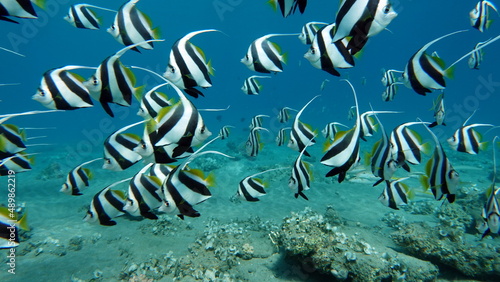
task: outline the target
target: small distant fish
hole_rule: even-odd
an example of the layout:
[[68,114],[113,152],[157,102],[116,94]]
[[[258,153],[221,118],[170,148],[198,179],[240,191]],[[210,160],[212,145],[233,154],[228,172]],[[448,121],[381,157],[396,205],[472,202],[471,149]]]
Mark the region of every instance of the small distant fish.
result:
[[279,122],[282,123],[286,123],[290,119],[290,115],[289,111],[298,111],[296,110],[288,107],[284,107],[280,109],[277,117]]
[[258,197],[260,197],[266,194],[266,192],[264,189],[267,185],[260,179],[254,177],[272,171],[283,169],[284,168],[274,168],[257,173],[246,177],[240,181],[236,195],[248,201],[253,202],[259,201]]
[[430,124],[429,127],[431,128],[438,125],[446,125],[444,121],[445,117],[444,97],[444,93],[443,91],[436,99],[433,104],[434,115],[435,121]]
[[390,181],[395,172],[399,168],[398,164],[396,160],[392,158],[391,144],[388,136],[384,129],[382,124],[376,115],[377,120],[381,127],[382,131],[382,138],[374,144],[371,154],[367,156],[371,158],[370,163],[371,170],[374,176],[381,178],[373,184],[373,186],[377,186],[379,184],[384,181]]
[[267,40],[271,37],[278,36],[283,36],[298,35],[296,34],[269,34],[259,38],[252,42],[248,49],[247,53],[244,58],[241,59],[241,62],[249,68],[250,70],[262,73],[273,73],[282,72],[283,70],[282,62],[287,63],[287,55],[281,53],[281,48],[277,44]]
[[19,152],[7,158],[0,160],[0,176],[5,176],[9,174],[9,171],[13,171],[19,173],[28,171],[32,169],[31,165],[35,164],[34,163],[34,157],[30,156],[24,152]]
[[498,13],[497,9],[492,2],[485,0],[481,0],[476,4],[475,8],[470,11],[469,14],[471,26],[477,29],[481,32],[483,32],[491,26],[492,20],[489,19],[489,8],[493,9],[494,11]]
[[234,128],[234,126],[226,125],[228,126],[224,126],[220,129],[219,134],[220,138],[223,140],[228,138],[230,134],[230,128]]
[[384,86],[388,87],[396,83],[398,84],[402,84],[399,78],[396,78],[396,73],[400,74],[404,73],[403,71],[393,70],[394,69],[390,69],[388,70],[384,70],[384,73],[382,78],[381,81]]
[[419,164],[421,160],[421,152],[428,153],[431,148],[429,143],[422,143],[422,139],[420,135],[413,130],[408,128],[408,126],[419,124],[429,124],[422,122],[408,122],[400,125],[393,129],[390,136],[390,140],[392,151],[392,158],[397,161],[398,165],[402,166],[406,170],[410,170],[406,163],[407,162],[413,165]]
[[408,204],[408,195],[410,191],[407,185],[400,182],[409,178],[410,177],[401,178],[396,180],[391,180],[393,181],[386,180],[386,187],[378,199],[384,205],[395,210],[399,210],[399,207]]
[[128,197],[123,209],[125,211],[133,216],[142,216],[149,219],[155,220],[159,218],[153,213],[151,211],[160,207],[163,202],[161,191],[162,181],[157,177],[144,174],[153,165],[152,163],[142,168],[130,181],[128,191]]
[[339,132],[338,127],[340,126],[347,127],[347,126],[337,122],[330,122],[332,123],[328,123],[322,131],[323,137],[328,138],[326,139],[334,140],[336,134]]
[[19,228],[26,230],[30,230],[27,222],[27,213],[24,213],[20,219],[18,214],[9,210],[9,208],[4,206],[0,206],[0,249],[7,249],[12,248],[18,246],[20,241],[18,232]]
[[262,84],[257,81],[257,78],[272,78],[269,76],[261,76],[253,75],[255,76],[251,76],[245,80],[243,85],[241,89],[245,94],[250,95],[259,95],[259,94],[263,87]]
[[298,38],[303,44],[307,45],[311,45],[317,33],[320,28],[319,26],[328,25],[328,23],[320,22],[316,22],[312,21],[314,22],[309,22],[305,24],[302,28],[302,31]]
[[159,210],[168,213],[176,212],[179,218],[184,219],[184,216],[193,217],[199,217],[200,213],[192,207],[208,199],[212,196],[210,190],[207,188],[214,185],[213,173],[206,177],[205,177],[202,171],[194,169],[188,168],[187,165],[199,156],[207,154],[216,154],[231,158],[231,157],[216,151],[207,151],[201,152],[207,145],[218,138],[214,138],[196,151],[189,157],[171,171],[163,183],[161,188],[164,196],[164,201]]
[[252,129],[256,127],[262,127],[263,123],[262,122],[262,117],[270,117],[267,115],[255,115],[251,120],[251,124],[250,122],[249,128]]
[[352,90],[355,102],[356,116],[356,123],[354,127],[347,131],[337,133],[332,143],[326,142],[325,145],[326,153],[321,159],[321,163],[327,166],[335,167],[327,173],[326,177],[338,175],[338,182],[340,183],[345,179],[347,171],[352,167],[359,163],[360,157],[359,158],[360,145],[361,123],[356,92],[353,86],[348,80],[343,80],[348,83]]
[[158,85],[153,88],[144,94],[141,100],[139,108],[137,115],[144,117],[145,119],[152,118],[156,118],[158,114],[161,109],[172,105],[173,101],[168,99],[168,98],[165,94],[155,91],[164,86],[169,84],[167,83],[162,84]]
[[315,133],[312,129],[311,126],[300,121],[300,117],[303,112],[308,105],[315,99],[321,95],[318,95],[314,97],[308,102],[302,108],[297,114],[294,121],[290,134],[290,138],[288,143],[288,147],[296,151],[300,152],[304,150],[304,155],[310,157],[310,154],[304,149],[308,146],[313,146],[316,142],[314,139]]
[[[497,149],[493,148],[493,176],[492,183],[486,193],[488,198],[483,208],[481,215],[483,219],[482,230],[479,231],[483,233],[481,239],[490,234],[498,234],[500,230],[500,206],[496,197],[500,190],[495,188],[496,180],[496,150]],[[499,136],[495,136],[492,143],[495,143]]]
[[90,67],[76,66],[64,66],[66,67],[57,68],[49,70],[44,73],[39,87],[36,94],[32,96],[32,99],[40,103],[47,108],[51,109],[66,110],[73,110],[81,108],[92,107],[93,105],[90,94],[82,77],[74,73],[70,72],[70,70],[85,68],[89,68]]
[[13,17],[30,19],[34,19],[38,18],[37,14],[32,4],[33,3],[39,6],[43,6],[44,1],[40,0],[0,0],[0,20],[1,20],[13,23],[19,23],[7,17]]
[[105,226],[111,226],[116,225],[116,221],[112,220],[114,218],[125,214],[123,209],[125,205],[126,201],[126,197],[123,191],[117,190],[111,190],[111,188],[119,184],[130,180],[132,178],[128,178],[116,182],[106,187],[96,194],[94,196],[87,211],[86,215],[83,220],[90,223],[98,223]]
[[[92,97],[100,102],[106,113],[112,117],[115,117],[108,103],[113,103],[127,107],[131,105],[133,96],[138,98],[144,87],[135,87],[136,80],[134,75],[130,68],[124,66],[120,60],[121,56],[127,51],[139,45],[140,43],[127,46],[114,54],[108,57],[101,63],[92,77],[87,81],[84,84],[89,90]],[[162,40],[154,40],[158,42]]]
[[307,4],[307,0],[269,0],[268,2],[273,8],[276,11],[278,7],[279,7],[283,17],[287,17],[295,12],[298,8],[301,14],[303,14],[305,10]]
[[481,47],[482,46],[488,43],[491,39],[488,40],[483,42],[478,42],[475,46],[473,50],[474,51],[470,56],[468,60],[468,64],[469,68],[474,69],[479,69],[479,67],[483,60],[484,55],[484,51],[480,49]]
[[84,188],[89,186],[89,180],[91,180],[93,176],[89,169],[82,167],[84,166],[98,160],[100,160],[103,158],[97,158],[92,160],[85,162],[79,165],[70,171],[67,176],[65,182],[62,186],[60,192],[64,193],[68,195],[72,195],[76,196],[83,195],[81,192]]
[[280,129],[276,138],[275,137],[276,144],[277,146],[281,146],[285,144],[287,139],[286,136],[286,132],[284,131],[291,129],[291,127],[287,127]]
[[115,171],[121,171],[126,169],[138,162],[143,157],[133,150],[140,142],[140,137],[135,134],[125,133],[121,133],[128,129],[139,124],[144,123],[144,120],[136,123],[126,126],[112,133],[104,142],[104,162],[103,169]]
[[362,130],[361,131],[360,137],[363,141],[367,141],[365,137],[371,137],[377,130],[377,124],[375,123],[375,119],[372,118],[372,115],[378,114],[393,113],[400,113],[402,112],[390,111],[375,111],[371,110],[364,113],[360,115],[361,123]]
[[353,38],[347,47],[353,55],[354,54],[362,49],[368,39],[384,30],[398,14],[394,10],[392,4],[387,0],[359,0],[353,1],[350,0],[346,1],[342,1],[336,16],[335,23],[337,27],[332,43],[351,35]]
[[64,18],[64,19],[76,28],[96,30],[100,28],[101,21],[92,9],[97,9],[116,13],[117,11],[101,7],[88,4],[75,4],[70,6],[68,13]]
[[[309,144],[306,144],[295,161],[292,169],[291,174],[288,185],[289,187],[294,193],[295,198],[299,198],[297,197],[300,196],[306,200],[308,200],[307,196],[302,192],[310,189],[310,184],[312,176],[312,172],[309,163],[302,161],[302,157],[304,154],[305,150]],[[314,135],[313,138],[308,141],[312,142],[314,138]]]
[[249,157],[256,157],[260,151],[262,149],[263,145],[260,141],[260,136],[258,132],[258,130],[263,130],[268,131],[267,129],[260,127],[255,127],[250,130],[250,131],[248,139],[247,139],[245,147],[246,147],[246,152]]
[[326,85],[329,81],[330,80],[326,79],[324,80],[323,80],[320,86],[320,91],[323,91],[325,89]]
[[218,30],[212,29],[208,29],[191,32],[176,41],[172,47],[169,57],[169,62],[166,70],[163,76],[166,78],[179,88],[185,90],[187,94],[197,99],[199,95],[204,96],[203,93],[194,87],[208,88],[212,86],[210,75],[214,75],[214,70],[211,64],[211,61],[206,62],[206,58],[202,49],[192,44],[189,40],[196,35],[208,32],[218,32]]
[[399,83],[394,83],[386,87],[385,91],[382,94],[382,100],[387,102],[393,100],[397,92],[398,86]]
[[348,120],[351,120],[356,117],[357,107],[355,106],[351,106],[348,111],[348,115],[347,116]]
[[460,182],[458,172],[454,169],[446,155],[444,150],[440,142],[433,132],[427,127],[426,128],[432,136],[436,144],[433,155],[426,164],[425,169],[426,175],[421,177],[421,181],[424,188],[426,189],[430,188],[436,200],[441,200],[445,195],[449,203],[453,203],[455,200],[459,182]]
[[335,31],[335,23],[321,28],[317,33],[308,51],[303,56],[310,62],[313,67],[327,72],[335,76],[340,76],[340,73],[334,68],[352,68],[355,64],[353,57],[346,47],[348,43],[348,39],[341,39],[332,43],[332,39]]
[[114,22],[107,30],[118,42],[126,46],[135,45],[129,49],[139,52],[137,47],[141,47],[148,50],[153,49],[153,39],[159,39],[159,28],[153,29],[151,21],[149,17],[137,9],[134,5],[140,0],[130,0],[123,4],[118,11],[115,17]]
[[483,126],[483,127],[494,126],[490,124],[475,124],[465,125],[474,114],[476,112],[473,112],[470,117],[466,120],[460,128],[456,130],[452,137],[447,139],[448,144],[456,151],[461,152],[472,154],[478,154],[480,150],[485,150],[488,142],[482,142],[482,135],[473,128]]

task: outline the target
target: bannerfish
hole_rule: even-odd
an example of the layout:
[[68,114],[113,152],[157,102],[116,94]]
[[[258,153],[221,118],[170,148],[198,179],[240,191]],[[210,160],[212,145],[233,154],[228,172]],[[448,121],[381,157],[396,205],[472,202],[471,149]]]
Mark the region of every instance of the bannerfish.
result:
[[481,50],[481,46],[482,46],[488,43],[491,39],[488,40],[483,42],[478,42],[475,46],[473,50],[474,52],[470,56],[468,60],[468,64],[469,68],[474,69],[478,69],[484,58],[484,52],[485,51]]
[[425,122],[408,122],[400,125],[393,129],[390,136],[391,150],[392,154],[392,158],[396,160],[399,166],[402,166],[405,170],[409,171],[410,167],[406,164],[407,162],[413,165],[419,164],[421,160],[421,152],[427,154],[430,152],[431,148],[429,143],[422,143],[422,138],[418,133],[413,130],[408,128],[408,126],[419,124],[430,124]]
[[381,203],[386,206],[393,209],[398,210],[400,206],[407,205],[408,203],[408,198],[410,191],[407,185],[400,182],[407,179],[410,177],[406,177],[395,180],[391,180],[393,181],[386,180],[386,186],[382,193],[378,198]]
[[467,119],[460,128],[456,130],[454,134],[449,138],[447,140],[448,144],[456,151],[463,152],[474,155],[479,153],[480,150],[485,150],[488,142],[482,142],[482,135],[473,128],[478,127],[492,127],[492,124],[475,124],[465,125],[474,114],[475,110]]
[[267,115],[257,115],[253,117],[252,116],[251,122],[249,126],[250,129],[252,129],[256,127],[262,127],[263,123],[262,118],[265,117],[269,118],[269,116]]
[[167,83],[157,85],[143,95],[140,102],[139,110],[137,115],[144,117],[146,119],[152,118],[156,118],[158,114],[161,109],[173,105],[174,103],[173,99],[168,99],[168,97],[163,93],[155,91],[164,86],[169,84]]
[[446,125],[444,121],[445,117],[444,95],[444,92],[443,91],[436,99],[433,103],[433,108],[435,121],[430,124],[429,126],[430,128],[434,127],[438,125]]
[[309,22],[305,24],[302,28],[301,34],[298,37],[301,42],[306,45],[311,45],[317,33],[320,28],[320,26],[328,25],[328,23],[320,22],[316,22],[312,21],[314,22]]
[[321,163],[327,166],[335,167],[327,173],[326,177],[338,175],[338,182],[341,183],[345,178],[347,171],[358,163],[360,158],[359,155],[360,146],[361,122],[356,92],[353,86],[348,80],[343,80],[348,83],[352,90],[355,102],[356,114],[356,122],[353,128],[347,131],[339,132],[336,135],[332,143],[328,142],[325,143],[326,154],[321,158]]
[[214,70],[211,64],[211,61],[207,61],[203,50],[189,41],[194,36],[202,33],[211,32],[221,32],[218,30],[210,29],[191,32],[177,40],[172,47],[169,57],[169,63],[163,75],[166,78],[172,83],[181,89],[185,90],[187,94],[197,99],[199,95],[204,96],[203,93],[194,87],[208,88],[212,86],[210,75],[214,75]]
[[296,110],[288,107],[284,107],[279,110],[277,118],[280,123],[287,123],[290,118],[290,111],[298,111]]
[[9,208],[4,206],[0,206],[0,249],[7,249],[19,246],[20,241],[19,238],[19,228],[26,230],[30,230],[27,221],[27,213],[24,213],[20,219],[19,214],[14,212]]
[[256,157],[262,148],[264,144],[260,142],[260,136],[258,132],[260,130],[270,131],[266,129],[261,127],[255,127],[250,130],[249,136],[246,142],[245,147],[247,155],[247,156],[252,157]]
[[300,121],[300,117],[303,112],[308,105],[315,99],[321,95],[316,95],[318,96],[313,97],[309,102],[304,105],[302,109],[298,112],[295,118],[290,134],[290,138],[287,146],[292,149],[296,151],[300,152],[304,150],[304,155],[310,157],[310,154],[304,149],[308,146],[314,145],[317,142],[314,140],[315,132],[311,127],[311,126]]
[[137,9],[135,5],[140,0],[130,0],[123,4],[118,11],[115,17],[114,22],[107,30],[118,42],[126,46],[134,45],[130,49],[140,52],[136,47],[140,47],[148,50],[153,49],[153,39],[160,39],[159,29],[157,28],[153,29],[151,20],[148,16]]
[[272,169],[266,170],[246,177],[239,182],[238,189],[236,195],[242,198],[247,201],[255,202],[260,200],[257,198],[267,194],[264,189],[268,185],[260,179],[255,177],[262,174],[273,171],[284,169],[285,168],[276,168]]
[[70,6],[68,14],[63,18],[73,26],[77,28],[85,29],[89,29],[96,30],[100,28],[101,21],[96,14],[92,9],[97,9],[116,13],[117,11],[97,6],[88,4],[75,4]]
[[[495,188],[496,180],[496,159],[495,148],[493,148],[493,176],[492,183],[489,188],[486,192],[488,198],[484,206],[482,211],[481,216],[483,220],[482,229],[482,235],[481,239],[490,234],[498,234],[500,230],[500,206],[496,197],[500,190]],[[498,139],[498,136],[494,136],[493,143]]]
[[19,173],[28,171],[32,169],[31,165],[35,164],[34,163],[34,157],[29,155],[24,152],[19,152],[7,158],[0,160],[0,176],[4,176],[9,175],[9,171],[14,171],[15,173]]
[[347,126],[337,122],[330,122],[332,123],[328,123],[322,131],[323,137],[332,140],[334,140],[335,136],[339,130],[339,126],[346,127],[347,129]]
[[[288,185],[290,189],[294,192],[294,197],[297,198],[300,196],[306,200],[309,200],[303,192],[310,189],[310,184],[312,177],[312,172],[310,164],[302,160],[302,156],[304,155],[305,150],[309,144],[307,144],[301,151],[299,155],[296,159],[292,168],[291,175],[289,179]],[[315,136],[313,138],[308,141],[312,142]]]
[[223,140],[228,138],[230,134],[230,128],[234,128],[234,126],[227,125],[225,126],[224,126],[220,129],[219,134],[220,138]]
[[244,58],[241,59],[241,62],[249,68],[250,70],[262,73],[275,73],[283,71],[283,67],[282,62],[285,63],[287,62],[287,54],[281,52],[281,48],[275,43],[268,40],[270,37],[279,36],[284,36],[299,35],[297,34],[267,34],[253,41],[249,47],[247,53]]
[[137,147],[140,141],[140,137],[135,134],[127,133],[121,133],[132,127],[145,122],[146,121],[140,121],[122,128],[112,133],[104,142],[104,160],[103,169],[115,171],[121,171],[130,167],[142,159],[141,155],[134,151],[134,148]]
[[275,141],[277,146],[281,146],[285,144],[287,139],[286,136],[286,130],[288,130],[292,128],[290,127],[285,127],[280,129],[277,136],[276,135]]
[[245,80],[241,89],[245,94],[250,95],[259,95],[259,94],[263,87],[261,83],[256,79],[259,78],[272,78],[269,76],[260,76],[254,75],[249,77]]
[[96,194],[94,196],[91,202],[87,211],[86,215],[83,220],[90,223],[98,223],[105,226],[112,226],[117,224],[116,221],[112,220],[114,218],[125,214],[123,209],[125,205],[126,201],[126,197],[123,191],[119,190],[111,190],[111,188],[119,184],[130,180],[132,178],[128,178],[116,182],[106,187]]
[[492,20],[489,19],[489,8],[493,9],[494,11],[498,13],[497,9],[493,3],[487,0],[480,0],[476,5],[474,9],[469,12],[469,15],[471,26],[477,29],[481,32],[483,32],[491,26]]
[[13,17],[30,19],[34,19],[38,18],[37,14],[32,4],[34,4],[42,8],[45,4],[45,0],[0,0],[0,20],[1,20],[13,23],[18,23],[18,22],[7,17]]
[[94,177],[89,169],[82,167],[84,166],[98,160],[102,160],[102,158],[97,158],[92,160],[85,162],[72,169],[67,175],[65,183],[63,183],[60,192],[64,193],[68,195],[78,196],[83,195],[81,192],[84,188],[89,186],[89,181]]
[[24,129],[19,129],[16,125],[10,124],[0,124],[0,159],[4,159],[8,157],[12,156],[26,149],[26,145],[23,143],[27,140],[26,133]]

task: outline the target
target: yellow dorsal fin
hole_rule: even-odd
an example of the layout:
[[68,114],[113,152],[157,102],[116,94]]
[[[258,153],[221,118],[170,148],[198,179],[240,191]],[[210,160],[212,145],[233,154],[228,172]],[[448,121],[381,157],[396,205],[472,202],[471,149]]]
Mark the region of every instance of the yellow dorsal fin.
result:
[[82,168],[83,172],[84,171],[90,181],[93,177],[93,175],[90,169],[86,168]]
[[127,198],[128,197],[126,197],[124,192],[120,190],[111,190],[111,192],[119,197],[124,200]]

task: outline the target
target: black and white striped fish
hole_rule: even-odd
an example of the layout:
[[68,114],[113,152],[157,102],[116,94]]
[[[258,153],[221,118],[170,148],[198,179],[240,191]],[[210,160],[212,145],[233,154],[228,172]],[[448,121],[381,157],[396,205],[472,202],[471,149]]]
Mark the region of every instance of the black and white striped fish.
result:
[[[295,198],[299,198],[297,197],[300,196],[306,200],[308,200],[307,196],[302,192],[310,189],[310,184],[312,177],[312,173],[311,168],[309,163],[302,161],[302,157],[307,147],[306,145],[302,150],[297,158],[294,163],[289,180],[288,185],[289,187],[294,193]],[[308,141],[312,142],[313,138]]]
[[64,19],[76,28],[96,30],[100,28],[101,21],[94,11],[91,9],[97,9],[116,13],[117,11],[101,7],[88,4],[75,4],[70,6],[68,13],[64,18]]
[[[489,188],[486,192],[488,198],[482,210],[481,217],[483,218],[482,231],[482,238],[490,234],[498,234],[500,230],[500,206],[496,197],[500,190],[495,188],[496,180],[496,157],[495,148],[493,148],[493,176],[492,183]],[[492,143],[495,143],[499,136],[495,136]]]
[[347,131],[337,133],[332,144],[325,143],[326,153],[321,159],[321,163],[327,166],[335,167],[327,173],[325,177],[339,175],[338,182],[340,183],[344,180],[348,170],[359,162],[360,136],[362,128],[361,127],[361,121],[356,93],[354,88],[348,80],[343,80],[348,83],[352,90],[355,102],[356,114],[356,123],[353,128]]
[[490,127],[494,125],[488,124],[474,124],[466,125],[466,124],[475,112],[463,123],[463,126],[456,130],[452,137],[447,139],[448,144],[456,151],[461,152],[472,154],[478,154],[480,150],[485,150],[488,142],[482,142],[482,135],[473,128],[478,127]]
[[365,137],[369,137],[373,136],[374,132],[376,132],[378,127],[372,115],[378,114],[391,113],[400,113],[402,112],[390,111],[375,111],[371,110],[364,113],[360,115],[361,123],[362,130],[361,131],[360,137],[362,140],[367,141]]
[[480,0],[476,5],[474,9],[469,12],[469,15],[471,26],[477,29],[481,32],[483,32],[491,26],[492,20],[489,19],[489,8],[493,9],[494,11],[498,13],[497,9],[493,3],[487,0]]
[[280,129],[276,138],[275,137],[276,144],[277,146],[281,146],[285,144],[286,142],[286,132],[284,131],[291,129],[291,127],[286,127],[281,129]]
[[329,23],[320,22],[316,22],[312,21],[314,22],[309,22],[305,24],[302,28],[302,31],[298,38],[303,44],[307,45],[311,45],[317,33],[320,28],[319,26],[329,25],[327,24]]
[[254,177],[272,171],[283,169],[284,168],[274,168],[257,173],[246,177],[239,182],[238,189],[236,195],[242,198],[247,201],[254,202],[259,201],[258,197],[266,195],[266,191],[263,189],[268,185],[260,179]]
[[387,102],[393,100],[397,92],[398,88],[398,86],[397,82],[386,87],[385,91],[382,94],[382,100]]
[[347,127],[347,126],[337,122],[330,122],[332,123],[328,123],[322,131],[323,137],[332,140],[334,140],[335,136],[339,131],[338,127],[340,126]]
[[[11,208],[2,205],[0,208],[0,249],[11,249],[15,247],[19,246],[20,240],[19,232],[19,228],[28,231],[30,230],[27,220],[27,214],[25,211],[21,217],[20,213],[17,210],[17,208]],[[15,252],[11,250],[12,254]]]
[[245,80],[243,85],[241,89],[245,94],[250,95],[259,95],[259,94],[263,87],[261,83],[256,79],[259,78],[272,78],[269,76],[260,76],[254,75],[249,77]]
[[393,209],[398,210],[400,206],[407,205],[408,203],[408,194],[411,192],[406,184],[400,182],[409,178],[410,177],[401,178],[396,180],[391,180],[393,181],[386,180],[386,186],[382,193],[378,198],[381,203],[386,206]]
[[104,160],[103,169],[118,171],[124,170],[130,167],[143,158],[133,150],[140,144],[140,137],[135,134],[125,133],[121,133],[132,127],[145,122],[144,120],[136,123],[126,126],[112,133],[104,142]]
[[268,2],[273,8],[276,11],[278,7],[279,7],[283,17],[287,18],[286,17],[294,13],[297,9],[298,8],[301,14],[304,13],[307,4],[307,0],[269,0]]
[[470,56],[468,60],[468,64],[469,68],[474,69],[479,69],[479,67],[483,60],[484,55],[484,51],[480,49],[483,45],[488,43],[491,39],[488,40],[483,42],[478,42],[475,46],[473,50],[474,51]]
[[152,118],[156,118],[156,117],[161,109],[172,105],[173,101],[168,99],[168,98],[165,94],[155,91],[164,86],[169,84],[167,83],[162,84],[158,85],[153,88],[144,94],[141,100],[139,108],[137,115],[144,117],[145,119]]
[[14,171],[15,173],[19,173],[28,171],[32,169],[31,165],[35,164],[34,163],[34,157],[29,155],[24,152],[20,152],[8,157],[0,160],[0,176],[4,176],[9,175],[9,171]]
[[421,159],[421,152],[427,153],[430,152],[430,143],[422,143],[422,139],[420,135],[416,132],[408,128],[408,126],[419,124],[429,124],[424,122],[408,122],[400,125],[393,129],[390,136],[391,150],[392,154],[392,158],[396,160],[399,166],[402,166],[405,170],[409,170],[409,168],[406,164],[406,162],[415,165],[420,163]]
[[382,78],[381,81],[383,85],[387,87],[396,83],[398,84],[402,84],[400,81],[400,79],[396,77],[396,73],[401,74],[403,73],[403,71],[393,70],[395,69],[390,69],[388,70],[383,70],[384,73]]
[[287,123],[290,118],[290,111],[298,111],[296,110],[288,107],[284,107],[279,110],[277,118],[280,123]]
[[455,200],[459,182],[460,182],[458,172],[454,169],[446,155],[440,142],[433,132],[427,127],[426,128],[432,136],[436,144],[433,155],[426,164],[425,169],[425,174],[421,178],[422,185],[426,190],[430,188],[436,200],[441,200],[445,195],[449,203],[453,203]]
[[257,115],[253,117],[252,116],[251,122],[249,126],[250,130],[256,127],[262,127],[263,123],[262,118],[265,117],[270,117],[267,115]]
[[92,160],[85,162],[79,165],[70,171],[67,176],[65,182],[62,186],[60,192],[64,193],[68,195],[72,195],[76,196],[83,195],[81,192],[84,188],[89,186],[89,180],[93,177],[91,172],[89,169],[82,167],[84,166],[98,160],[100,160],[103,158],[97,158]]
[[249,136],[246,142],[245,147],[247,155],[247,156],[252,157],[256,157],[261,149],[262,149],[263,145],[260,141],[260,136],[258,132],[260,130],[270,131],[265,128],[259,127],[255,127],[250,130]]
[[134,5],[140,0],[129,0],[128,2],[123,4],[118,11],[115,17],[114,22],[107,30],[118,42],[126,46],[134,45],[131,49],[138,52],[137,46],[148,50],[153,49],[153,39],[159,39],[159,28],[153,29],[152,27],[152,23],[149,17],[137,9]]
[[248,49],[247,53],[244,58],[241,59],[241,62],[249,68],[250,70],[262,73],[273,73],[282,72],[283,70],[282,62],[286,63],[287,59],[286,54],[281,54],[281,48],[277,44],[267,40],[271,37],[278,36],[283,36],[298,35],[296,34],[269,34],[259,38],[252,42]]
[[32,4],[34,3],[39,6],[43,6],[44,1],[36,0],[0,0],[0,20],[6,21],[14,23],[18,23],[18,22],[7,17],[13,17],[30,19],[34,19],[38,18],[37,14]]
[[332,39],[334,36],[335,28],[335,24],[331,24],[319,29],[308,51],[303,56],[310,62],[313,67],[327,72],[335,76],[340,76],[340,73],[334,68],[352,68],[355,64],[354,59],[346,47],[348,43],[348,39],[341,39],[332,43]]
[[116,225],[116,221],[112,220],[114,218],[125,214],[123,209],[125,205],[126,201],[126,197],[123,191],[117,190],[111,190],[111,188],[119,184],[130,180],[132,178],[128,178],[116,182],[106,187],[96,194],[95,194],[87,211],[86,215],[83,220],[90,223],[98,223],[105,226],[111,226]]
[[386,28],[397,15],[393,8],[392,4],[387,0],[343,0],[337,13],[335,22],[337,27],[332,43],[349,36],[354,37],[347,48],[354,54],[362,49],[369,37],[371,37],[379,33]]
[[295,118],[290,134],[290,138],[287,146],[292,149],[299,152],[304,151],[304,155],[310,157],[310,154],[304,149],[308,146],[313,146],[316,142],[314,139],[315,133],[312,129],[310,125],[304,123],[299,120],[301,115],[307,106],[315,99],[321,95],[316,95],[318,96],[313,97],[309,102],[304,105],[302,109],[298,112]]
[[142,216],[146,218],[155,220],[159,218],[151,211],[158,208],[163,204],[163,201],[161,191],[162,181],[157,177],[144,174],[154,164],[149,164],[142,168],[131,180],[129,184],[127,201],[122,209],[133,216]]
[[376,142],[369,157],[371,158],[370,163],[371,170],[374,176],[381,178],[372,185],[375,186],[379,184],[385,180],[387,181],[391,179],[395,172],[398,168],[398,164],[396,160],[392,158],[391,147],[390,143],[389,138],[377,116],[376,117],[381,127],[382,131],[382,136],[380,140]]
[[187,94],[196,98],[200,95],[203,96],[202,92],[194,88],[198,86],[204,88],[208,88],[212,86],[210,75],[214,75],[214,70],[209,60],[207,63],[205,55],[202,49],[196,46],[189,41],[191,38],[198,34],[219,31],[214,29],[208,29],[191,32],[176,41],[172,47],[169,57],[169,62],[166,70],[163,76],[166,78],[179,88],[185,90]]
[[429,127],[431,128],[438,125],[446,125],[444,121],[445,117],[444,95],[443,91],[436,99],[433,103],[433,108],[435,121],[430,124]]
[[[126,67],[121,63],[120,58],[125,52],[139,45],[139,44],[130,45],[120,50],[113,55],[106,58],[99,66],[95,74],[87,81],[84,84],[89,90],[92,97],[100,102],[104,110],[112,117],[115,117],[108,103],[113,103],[127,107],[131,105],[132,99],[133,96],[138,97],[143,87],[135,88],[136,79],[130,68]],[[156,41],[163,41],[161,40],[153,40]]]
[[210,198],[211,194],[208,188],[209,187],[214,185],[213,173],[206,177],[204,176],[202,171],[189,168],[186,166],[197,157],[207,154],[217,154],[227,157],[231,157],[216,151],[209,151],[201,152],[207,145],[217,139],[216,137],[201,147],[189,157],[171,171],[162,185],[162,190],[164,197],[164,202],[159,210],[168,213],[176,212],[178,216],[182,219],[186,216],[191,217],[199,217],[201,214],[192,207]]
[[25,131],[24,129],[20,129],[16,126],[12,124],[0,124],[0,159],[4,159],[8,157],[12,156],[26,149],[26,145],[23,143],[27,140]]
[[212,134],[206,127],[203,119],[196,107],[190,102],[178,87],[173,84],[171,85],[180,97],[179,101],[172,106],[162,109],[156,118],[157,126],[156,130],[157,134],[155,146],[164,146],[169,145],[173,146],[171,150],[172,154],[171,157],[176,158],[181,156],[193,147],[201,144]]
[[224,126],[220,129],[219,134],[220,137],[223,141],[223,139],[227,139],[229,137],[230,133],[230,128],[234,128],[234,126],[232,126],[226,125],[228,126]]
[[47,108],[51,109],[66,110],[73,110],[81,108],[92,107],[93,105],[90,94],[82,77],[69,71],[76,69],[87,68],[89,67],[75,66],[64,66],[66,67],[57,68],[49,70],[44,73],[39,87],[36,94],[32,96],[32,99],[40,103]]

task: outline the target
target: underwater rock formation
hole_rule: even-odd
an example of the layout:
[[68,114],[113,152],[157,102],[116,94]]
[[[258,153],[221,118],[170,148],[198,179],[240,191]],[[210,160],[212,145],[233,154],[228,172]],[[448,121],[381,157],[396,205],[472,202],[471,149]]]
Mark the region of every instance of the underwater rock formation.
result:
[[315,271],[330,274],[333,279],[355,281],[379,281],[383,280],[396,281],[402,280],[411,281],[431,281],[437,278],[438,268],[433,264],[395,251],[384,246],[373,246],[356,232],[352,232],[352,228],[347,228],[332,207],[328,207],[326,214],[322,215],[307,208],[299,213],[294,213],[289,217],[285,218],[277,237],[281,246],[286,250],[288,256],[294,257],[310,268],[311,272]]

